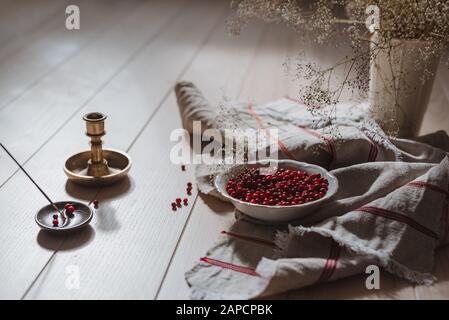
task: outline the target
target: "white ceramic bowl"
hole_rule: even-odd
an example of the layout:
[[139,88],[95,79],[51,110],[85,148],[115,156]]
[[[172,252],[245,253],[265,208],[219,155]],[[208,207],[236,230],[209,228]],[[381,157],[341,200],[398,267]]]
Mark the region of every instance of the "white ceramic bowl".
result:
[[253,163],[237,165],[226,171],[216,176],[215,181],[215,187],[222,196],[230,200],[237,209],[249,216],[258,219],[271,222],[285,222],[299,219],[305,216],[315,209],[321,204],[331,198],[338,191],[338,181],[336,177],[320,166],[310,164],[291,160],[269,160],[276,162],[280,168],[300,169],[310,174],[318,173],[329,181],[328,190],[324,197],[313,201],[302,204],[286,206],[274,206],[249,203],[232,197],[226,192],[226,183],[237,173],[246,168],[263,167],[261,163]]

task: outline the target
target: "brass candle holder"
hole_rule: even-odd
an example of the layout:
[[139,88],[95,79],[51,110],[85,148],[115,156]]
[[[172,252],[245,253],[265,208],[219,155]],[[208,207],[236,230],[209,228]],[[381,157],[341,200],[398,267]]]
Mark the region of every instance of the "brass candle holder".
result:
[[86,135],[90,138],[91,146],[91,150],[83,151],[72,156],[66,160],[64,170],[68,178],[72,181],[79,184],[84,185],[98,186],[111,184],[125,178],[131,167],[131,158],[125,153],[117,150],[109,149],[103,149],[102,144],[102,138],[105,134],[105,121],[107,116],[98,112],[93,112],[85,115],[83,119],[86,123]]

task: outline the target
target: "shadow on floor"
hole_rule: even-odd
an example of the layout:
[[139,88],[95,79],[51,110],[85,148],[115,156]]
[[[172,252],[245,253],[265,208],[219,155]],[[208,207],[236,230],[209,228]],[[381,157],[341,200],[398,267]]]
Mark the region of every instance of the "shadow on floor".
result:
[[37,240],[38,244],[42,247],[48,250],[55,251],[67,251],[77,249],[83,247],[87,245],[92,241],[95,236],[95,232],[93,228],[89,225],[84,228],[67,234],[56,234],[48,231],[42,230],[38,233]]
[[130,192],[134,189],[134,182],[131,177],[127,177],[122,180],[109,186],[100,187],[96,187],[82,186],[74,183],[68,180],[65,187],[67,193],[71,196],[77,199],[81,199],[85,201],[89,202],[93,200],[101,193],[101,200],[118,199],[124,196]]
[[116,210],[109,200],[117,200],[125,196],[133,191],[135,187],[134,179],[127,177],[126,178],[110,186],[98,187],[93,187],[81,186],[69,181],[66,182],[66,192],[72,197],[90,203],[95,199],[99,200],[100,204],[99,208],[94,211],[96,222],[95,226],[100,230],[108,232],[116,230],[120,227],[118,220],[116,218]]
[[203,194],[203,193],[199,192],[199,196],[203,201],[214,213],[219,214],[228,214],[228,213],[233,211],[234,209],[233,205],[230,203],[219,199],[213,196]]

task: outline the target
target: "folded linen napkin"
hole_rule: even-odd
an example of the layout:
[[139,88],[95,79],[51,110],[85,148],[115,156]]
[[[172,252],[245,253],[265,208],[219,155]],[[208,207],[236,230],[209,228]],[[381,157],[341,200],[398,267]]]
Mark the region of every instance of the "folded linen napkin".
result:
[[[366,105],[342,106],[337,117],[326,123],[320,123],[301,102],[285,98],[260,106],[237,102],[230,105],[231,113],[241,121],[240,126],[251,128],[279,128],[279,157],[314,163],[329,168],[339,181],[339,191],[332,199],[304,218],[286,225],[271,225],[250,218],[238,212],[235,224],[221,235],[216,243],[193,269],[186,273],[186,280],[192,288],[192,297],[198,299],[246,299],[270,295],[364,272],[367,265],[377,265],[396,275],[416,283],[430,284],[435,280],[431,274],[435,247],[448,243],[449,160],[447,156],[449,137],[442,131],[413,140],[388,138],[377,125],[365,117]],[[184,82],[177,85],[175,89],[184,124],[199,119],[206,128],[223,129],[219,112],[212,108],[193,84]],[[220,169],[200,165],[197,170],[197,181],[201,191],[216,196],[209,178]]]

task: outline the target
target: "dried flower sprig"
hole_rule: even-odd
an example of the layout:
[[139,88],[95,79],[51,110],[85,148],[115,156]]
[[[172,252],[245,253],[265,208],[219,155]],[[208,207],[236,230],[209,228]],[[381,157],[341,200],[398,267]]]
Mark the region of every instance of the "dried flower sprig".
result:
[[[283,23],[298,33],[300,38],[320,44],[329,44],[335,39],[342,39],[335,34],[346,34],[351,43],[352,55],[345,57],[334,65],[323,66],[300,59],[296,65],[296,74],[306,84],[300,88],[298,93],[300,97],[309,107],[311,111],[321,115],[322,123],[332,121],[336,106],[344,90],[348,90],[361,98],[365,97],[369,87],[369,65],[375,61],[377,56],[385,54],[390,57],[391,71],[393,78],[391,85],[393,93],[396,89],[394,81],[404,75],[394,74],[394,50],[398,40],[424,41],[428,45],[419,47],[420,58],[417,62],[416,69],[428,64],[437,56],[446,56],[446,62],[449,67],[447,52],[449,44],[449,0],[317,0],[313,1],[303,0],[234,0],[231,5],[235,12],[227,24],[231,33],[236,34],[252,19],[260,19],[269,23]],[[380,20],[375,32],[375,38],[366,27],[368,5],[376,5],[380,10]],[[421,76],[423,81],[432,76],[431,68],[425,69]],[[344,70],[342,78],[335,82],[339,69]],[[322,106],[328,106],[324,112]]]

